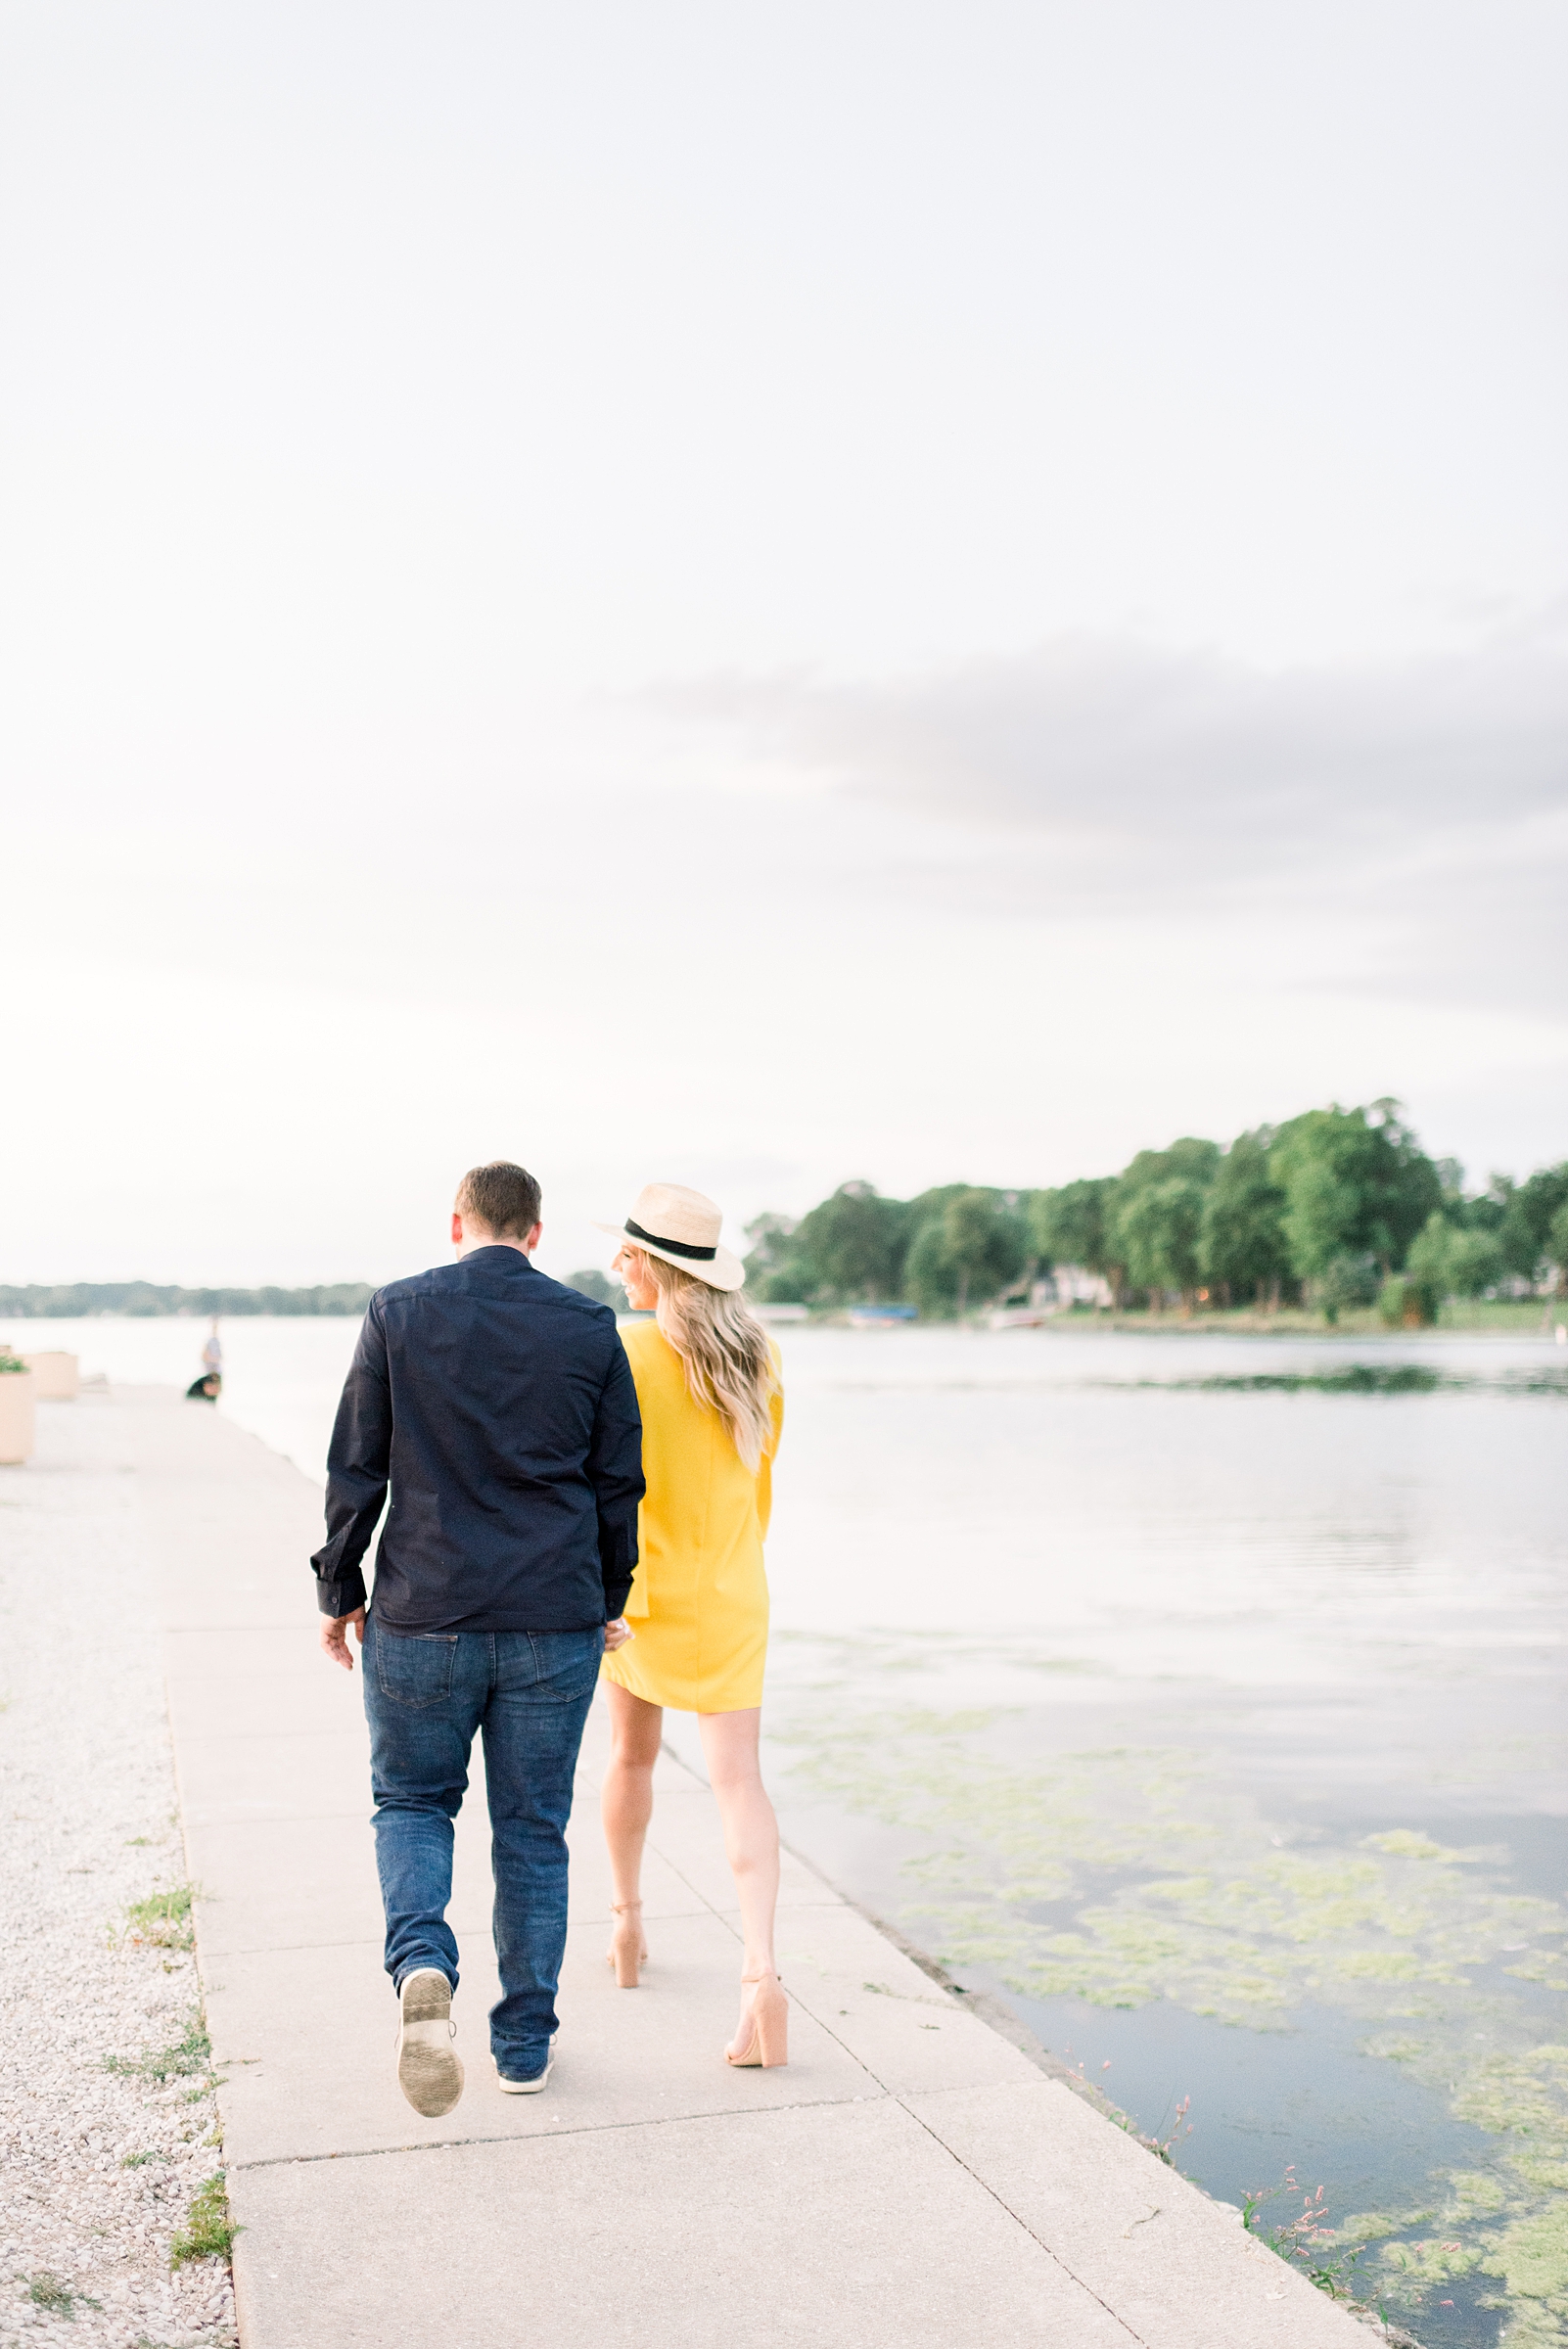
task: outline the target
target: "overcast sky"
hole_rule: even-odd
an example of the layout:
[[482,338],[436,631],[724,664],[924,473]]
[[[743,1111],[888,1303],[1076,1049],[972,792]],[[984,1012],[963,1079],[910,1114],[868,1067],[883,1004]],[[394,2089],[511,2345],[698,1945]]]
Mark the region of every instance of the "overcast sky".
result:
[[381,1279],[438,1258],[454,1176],[477,1157],[519,1156],[543,1177],[553,1268],[609,1258],[589,1226],[651,1177],[697,1182],[743,1222],[861,1174],[898,1193],[947,1178],[1035,1184],[1116,1168],[1135,1147],[1392,1092],[1475,1175],[1568,1155],[1568,17],[1553,4],[1234,4],[690,5],[4,4],[0,6],[0,704],[4,760],[1,1278]]

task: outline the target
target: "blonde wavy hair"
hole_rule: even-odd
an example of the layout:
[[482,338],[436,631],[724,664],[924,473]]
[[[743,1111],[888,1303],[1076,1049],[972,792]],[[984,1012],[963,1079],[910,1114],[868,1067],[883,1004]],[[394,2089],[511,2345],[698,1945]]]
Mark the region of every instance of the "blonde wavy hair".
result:
[[772,1439],[771,1400],[779,1387],[771,1350],[763,1326],[739,1292],[721,1292],[662,1259],[627,1245],[626,1254],[634,1257],[660,1295],[655,1317],[665,1337],[683,1361],[689,1394],[701,1408],[715,1410],[723,1421],[745,1467],[755,1474]]

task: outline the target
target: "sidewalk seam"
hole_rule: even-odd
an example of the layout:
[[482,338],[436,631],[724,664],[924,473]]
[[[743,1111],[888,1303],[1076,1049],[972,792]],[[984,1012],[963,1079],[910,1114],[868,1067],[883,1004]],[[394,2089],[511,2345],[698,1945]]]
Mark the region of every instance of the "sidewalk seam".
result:
[[1075,2283],[1098,2304],[1140,2349],[1150,2349],[1142,2336],[1136,2333],[1122,2315],[1070,2267],[1067,2263],[1023,2216],[939,2135],[932,2126],[901,2097],[893,2098],[932,2139],[1045,2253]]
[[236,2177],[266,2169],[349,2160],[394,2158],[405,2155],[487,2145],[526,2145],[564,2138],[758,2118],[778,2112],[830,2109],[852,2109],[855,2104],[902,2103],[886,2090],[879,2096],[826,2097],[746,2108],[685,2113],[542,2129],[530,2132],[346,2149],[340,2151],[271,2156],[228,2165],[229,2175]]
[[[854,2063],[858,2064],[889,2099],[908,2114],[954,2164],[965,2172],[1019,2229],[1029,2236],[1071,2281],[1096,2302],[1130,2340],[1139,2344],[1139,2349],[1148,2349],[1148,2344],[1108,2302],[1072,2268],[1017,2210],[950,2146],[921,2114],[915,2111],[904,2097],[888,2089],[863,2056],[856,2054],[798,1992],[791,1990],[790,1996]],[[930,1960],[917,1957],[901,1936],[890,1931],[885,1923],[848,1896],[840,1893],[810,1861],[791,1850],[791,1856],[830,1891],[842,1904],[859,1915],[897,1949],[918,1965],[920,1970],[944,1988],[953,1989],[949,1978]],[[984,2011],[970,2005],[977,2019],[995,2029]],[[695,1778],[697,1773],[676,1754],[670,1756]],[[671,1753],[667,1744],[662,1750]]]
[[881,2089],[884,2096],[908,2114],[943,2151],[979,2186],[1076,2285],[1096,2301],[1141,2349],[1149,2348],[1123,2316],[1095,2291],[996,2189],[966,2161],[904,2097],[887,2087],[863,2056],[856,2055],[824,2019],[794,1991],[790,1997]]

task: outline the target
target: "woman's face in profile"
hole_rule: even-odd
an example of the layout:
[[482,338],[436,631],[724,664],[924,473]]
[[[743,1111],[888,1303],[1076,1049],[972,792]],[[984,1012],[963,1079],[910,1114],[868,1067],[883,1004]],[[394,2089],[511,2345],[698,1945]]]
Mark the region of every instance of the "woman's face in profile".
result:
[[623,1247],[614,1261],[612,1269],[622,1281],[631,1310],[643,1312],[656,1311],[660,1294],[649,1273],[646,1259],[640,1250]]

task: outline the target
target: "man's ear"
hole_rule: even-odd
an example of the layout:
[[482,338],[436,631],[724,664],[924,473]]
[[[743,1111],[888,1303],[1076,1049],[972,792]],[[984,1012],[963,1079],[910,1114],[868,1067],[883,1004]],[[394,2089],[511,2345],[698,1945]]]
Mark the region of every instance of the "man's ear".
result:
[[525,1252],[530,1254],[537,1248],[542,1232],[542,1222],[536,1222],[525,1238],[522,1244]]
[[453,1247],[461,1247],[464,1237],[463,1220],[460,1211],[453,1210],[450,1236]]

